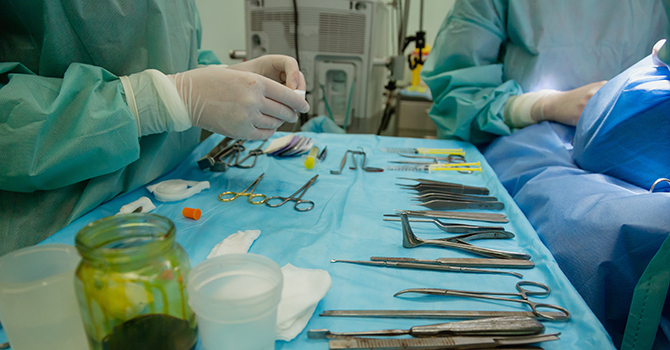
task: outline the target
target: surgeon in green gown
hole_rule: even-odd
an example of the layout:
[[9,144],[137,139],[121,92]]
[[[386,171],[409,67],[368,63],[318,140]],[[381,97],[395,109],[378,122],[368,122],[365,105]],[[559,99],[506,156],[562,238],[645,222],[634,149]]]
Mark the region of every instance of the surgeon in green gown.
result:
[[[198,14],[193,0],[79,0],[45,1],[1,0],[0,8],[0,254],[39,242],[106,201],[144,185],[170,170],[192,151],[199,141],[201,128],[236,138],[263,139],[269,137],[284,121],[293,122],[297,117],[296,112],[306,112],[310,106],[292,90],[305,88],[305,81],[294,59],[283,56],[267,56],[228,67],[220,65],[213,53],[199,49],[201,32]],[[210,33],[223,36],[229,33]]]
[[434,102],[429,114],[437,126],[439,137],[469,141],[478,144],[486,143],[501,135],[509,135],[513,130],[546,120],[575,126],[588,100],[604,83],[651,53],[651,49],[657,41],[669,37],[668,13],[669,1],[599,0],[544,1],[524,0],[457,0],[450,14],[446,17],[436,38],[434,46],[422,70],[422,77],[431,90]]

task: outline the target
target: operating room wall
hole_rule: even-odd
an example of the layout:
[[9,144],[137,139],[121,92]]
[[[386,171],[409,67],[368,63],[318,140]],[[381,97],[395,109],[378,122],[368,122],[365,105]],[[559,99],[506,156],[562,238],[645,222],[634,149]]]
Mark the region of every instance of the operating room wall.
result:
[[[230,59],[228,55],[230,50],[245,50],[244,0],[195,0],[200,14],[203,29],[202,42],[202,48],[212,50],[224,64],[233,64],[240,61]],[[445,16],[453,6],[455,0],[425,0],[424,7],[424,30],[427,34],[427,44],[432,46],[436,35]],[[419,28],[420,0],[411,0],[407,35],[413,35]],[[396,34],[391,32],[389,27],[389,43]],[[409,53],[414,46],[412,44],[405,53]],[[389,55],[393,51],[389,47]],[[406,74],[407,81],[410,75]],[[388,4],[391,1],[383,1]]]

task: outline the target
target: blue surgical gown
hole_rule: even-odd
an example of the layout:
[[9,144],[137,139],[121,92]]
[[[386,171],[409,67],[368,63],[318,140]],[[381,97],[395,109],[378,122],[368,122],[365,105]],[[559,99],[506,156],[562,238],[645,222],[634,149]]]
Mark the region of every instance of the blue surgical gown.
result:
[[[153,180],[178,164],[198,143],[201,130],[195,128],[179,133],[166,133],[139,137],[137,122],[126,104],[124,90],[117,77],[153,68],[168,74],[196,68],[199,63],[217,63],[211,52],[199,51],[200,35],[199,17],[193,0],[94,0],[35,1],[5,0],[0,2],[0,150],[0,255],[8,251],[39,242],[90,210],[122,193],[130,191]],[[161,111],[159,102],[146,101],[145,110]]]
[[445,19],[436,38],[434,46],[422,71],[422,77],[431,89],[434,100],[430,115],[437,126],[439,137],[485,143],[500,135],[509,135],[511,131],[504,118],[504,105],[509,97],[543,89],[570,90],[593,82],[610,79],[651,53],[652,46],[659,40],[668,37],[670,30],[666,8],[661,1],[613,0],[545,1],[523,0],[465,0],[456,2],[451,12]]

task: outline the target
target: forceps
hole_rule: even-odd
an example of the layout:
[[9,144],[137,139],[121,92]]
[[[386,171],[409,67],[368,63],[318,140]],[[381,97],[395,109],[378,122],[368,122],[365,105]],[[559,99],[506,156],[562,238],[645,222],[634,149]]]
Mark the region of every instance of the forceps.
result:
[[[223,202],[229,202],[234,200],[239,197],[244,196],[248,197],[249,203],[257,205],[265,203],[267,200],[267,196],[263,194],[254,194],[253,192],[256,186],[264,176],[264,172],[250,185],[241,192],[226,191],[222,193],[218,196],[219,200]],[[261,198],[261,201],[254,201],[253,198]],[[227,198],[223,198],[223,197],[232,195],[232,197]],[[249,192],[246,191],[249,190]]]
[[[396,296],[407,293],[415,293],[446,296],[457,296],[515,302],[529,305],[533,314],[540,318],[551,320],[560,320],[565,321],[569,320],[571,316],[568,310],[562,307],[556,305],[543,303],[536,303],[529,300],[528,297],[534,295],[541,296],[545,296],[549,295],[551,291],[549,287],[539,282],[527,281],[521,281],[516,284],[517,293],[491,292],[464,291],[447,289],[429,288],[414,288],[402,290],[393,295]],[[541,311],[542,308],[556,310],[560,312],[560,314]],[[525,289],[524,286],[533,286],[542,289],[537,291]],[[514,296],[522,298],[520,299],[498,297],[501,296]]]
[[[274,196],[267,198],[265,204],[270,207],[278,207],[284,204],[289,201],[295,201],[294,208],[295,210],[303,212],[311,210],[314,206],[314,202],[309,200],[302,200],[301,198],[313,183],[315,182],[319,175],[316,175],[312,178],[304,185],[289,197]],[[269,204],[270,200],[274,200],[275,199],[281,200],[281,202],[276,204]],[[301,204],[307,204],[310,206],[305,208],[297,208]],[[295,197],[295,196],[300,193],[299,197]]]

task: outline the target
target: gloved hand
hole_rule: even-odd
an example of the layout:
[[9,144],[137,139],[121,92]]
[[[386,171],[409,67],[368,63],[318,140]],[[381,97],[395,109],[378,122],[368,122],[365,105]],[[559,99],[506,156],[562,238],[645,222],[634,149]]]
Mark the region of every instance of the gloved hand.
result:
[[652,52],[652,57],[653,63],[657,66],[666,66],[670,67],[670,45],[665,45],[667,39],[662,39],[656,43],[653,47]]
[[532,107],[531,112],[531,118],[536,122],[540,122],[545,120],[558,122],[564,124],[574,126],[576,125],[586,105],[591,98],[607,81],[601,81],[582,86],[578,88],[563,92],[559,90],[541,97]]
[[[310,109],[306,101],[293,91],[293,87],[288,87],[261,75],[220,66],[209,66],[166,76],[174,83],[187,111],[192,124],[207,130],[235,138],[255,140],[265,139],[271,136],[284,121],[293,122],[297,120],[296,111],[304,113]],[[275,73],[280,79],[282,75],[280,69],[268,72],[266,64],[260,64],[261,71],[268,74]],[[292,78],[297,74],[289,72]],[[249,67],[259,68],[250,64]]]
[[291,57],[282,55],[266,55],[241,63],[229,66],[229,69],[254,73],[264,76],[287,86],[288,88],[306,91],[306,83],[303,75],[300,71],[297,61]]

